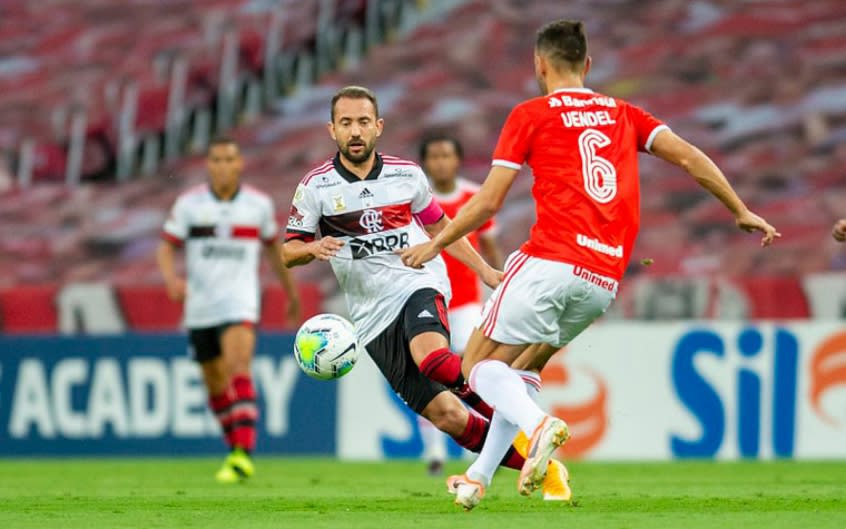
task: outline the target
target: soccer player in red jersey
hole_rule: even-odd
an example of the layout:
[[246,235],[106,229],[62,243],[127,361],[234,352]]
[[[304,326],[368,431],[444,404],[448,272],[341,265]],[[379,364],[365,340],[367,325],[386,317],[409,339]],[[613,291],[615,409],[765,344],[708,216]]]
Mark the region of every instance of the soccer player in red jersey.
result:
[[[463,155],[462,145],[455,137],[444,135],[429,135],[420,144],[420,159],[422,167],[429,179],[435,199],[449,219],[454,217],[458,211],[480,188],[477,184],[459,176]],[[452,292],[448,307],[448,317],[451,334],[450,339],[451,351],[462,354],[472,331],[479,322],[482,305],[483,290],[475,272],[448,253],[443,253],[447,274]],[[441,474],[446,454],[446,437],[426,420],[421,417],[419,423],[423,445],[423,457],[432,476]],[[494,269],[502,269],[502,254],[496,242],[494,219],[492,218],[477,230],[468,234],[467,239]]]
[[496,452],[521,429],[530,439],[530,451],[518,482],[518,491],[526,496],[537,489],[545,476],[550,455],[570,437],[565,421],[545,414],[532,399],[517,369],[538,369],[604,312],[611,303],[628,264],[639,227],[640,198],[637,159],[638,151],[644,151],[683,168],[731,211],[740,230],[763,232],[762,247],[771,244],[780,234],[762,218],[747,209],[717,166],[703,153],[644,110],[622,100],[596,93],[583,86],[591,65],[583,23],[563,19],[544,26],[537,34],[533,66],[543,95],[517,105],[506,120],[494,153],[492,167],[479,193],[474,196],[451,223],[429,241],[402,251],[403,263],[416,268],[438,255],[449,243],[478,228],[498,211],[524,163],[532,167],[537,218],[527,242],[506,260],[505,277],[486,305],[481,326],[475,330],[465,351],[462,369],[472,389],[496,410],[483,451],[464,476],[453,476],[447,482],[458,503],[469,509],[478,504],[493,473],[476,466],[489,449]]
[[[250,456],[255,447],[258,411],[250,367],[256,339],[254,326],[259,316],[259,262],[262,246],[276,275],[289,296],[288,317],[293,324],[300,319],[300,301],[291,277],[283,261],[273,203],[269,196],[251,186],[240,184],[243,161],[237,143],[228,137],[213,140],[207,153],[208,183],[189,189],[177,199],[162,231],[162,241],[157,251],[157,261],[171,300],[184,302],[184,322],[188,330],[193,356],[200,365],[209,397],[209,405],[219,422],[230,452],[216,476],[218,483],[236,483],[254,474],[254,465]],[[177,274],[175,266],[176,248],[185,248],[187,282]]]

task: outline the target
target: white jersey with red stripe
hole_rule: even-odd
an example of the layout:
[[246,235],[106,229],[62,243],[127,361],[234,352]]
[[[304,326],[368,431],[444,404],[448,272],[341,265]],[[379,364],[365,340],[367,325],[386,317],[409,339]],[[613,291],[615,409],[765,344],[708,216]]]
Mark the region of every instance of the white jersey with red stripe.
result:
[[184,323],[189,328],[209,327],[232,321],[258,322],[259,314],[259,261],[262,243],[271,244],[279,234],[272,201],[269,196],[250,186],[242,185],[230,200],[220,200],[208,185],[202,185],[189,190],[178,197],[164,226],[162,236],[174,244],[186,246],[187,293],[184,310]]
[[298,239],[312,241],[319,228],[320,236],[332,236],[345,242],[344,246],[330,262],[346,300],[361,343],[365,345],[371,341],[398,316],[411,294],[420,289],[431,288],[450,298],[450,289],[443,258],[437,257],[420,270],[404,266],[395,250],[428,241],[429,237],[421,225],[436,223],[444,214],[433,197],[426,176],[416,163],[377,153],[374,167],[365,179],[361,179],[343,166],[338,155],[307,174],[295,191],[287,227],[286,240]]

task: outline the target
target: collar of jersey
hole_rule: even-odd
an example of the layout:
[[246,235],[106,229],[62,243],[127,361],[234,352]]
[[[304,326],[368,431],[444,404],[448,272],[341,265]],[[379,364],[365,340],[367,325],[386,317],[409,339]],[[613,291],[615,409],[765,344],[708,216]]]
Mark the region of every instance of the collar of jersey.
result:
[[562,88],[554,90],[552,93],[568,92],[585,93],[593,93],[593,90],[592,90],[588,88],[585,87],[581,88]]
[[[340,153],[337,152],[333,160],[333,165],[336,172],[346,180],[351,183],[364,181],[347,169],[340,161]],[[373,180],[377,179],[383,168],[383,160],[379,153],[376,153],[373,167],[364,180]]]
[[211,195],[216,201],[221,202],[233,202],[239,195],[241,190],[240,183],[235,192],[229,200],[224,200],[215,192],[210,184],[208,186],[208,190]]
[[462,186],[462,177],[456,177],[455,184],[455,188],[451,191],[447,193],[439,193],[433,186],[432,191],[433,195],[439,200],[449,202],[459,197],[463,191]]

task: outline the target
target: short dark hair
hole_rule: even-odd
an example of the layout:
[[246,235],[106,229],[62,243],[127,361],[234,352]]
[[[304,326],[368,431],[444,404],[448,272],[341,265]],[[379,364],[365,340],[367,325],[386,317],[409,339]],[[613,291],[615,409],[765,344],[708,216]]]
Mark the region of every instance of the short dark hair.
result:
[[359,99],[367,99],[373,104],[377,120],[379,116],[378,104],[375,94],[368,88],[360,86],[351,85],[340,89],[336,92],[331,101],[330,119],[334,122],[335,112],[335,107],[338,100],[342,98]]
[[430,145],[434,143],[443,142],[448,142],[452,144],[459,159],[463,159],[463,147],[459,140],[455,137],[447,134],[438,133],[427,135],[421,142],[419,148],[419,159],[422,164],[425,161]]
[[583,23],[579,21],[561,19],[547,24],[538,30],[535,47],[537,52],[546,56],[558,67],[567,67],[572,70],[582,70],[587,56],[587,39]]
[[216,136],[209,142],[207,150],[207,155],[213,147],[225,145],[234,145],[238,148],[238,143],[233,137],[221,135],[220,136]]

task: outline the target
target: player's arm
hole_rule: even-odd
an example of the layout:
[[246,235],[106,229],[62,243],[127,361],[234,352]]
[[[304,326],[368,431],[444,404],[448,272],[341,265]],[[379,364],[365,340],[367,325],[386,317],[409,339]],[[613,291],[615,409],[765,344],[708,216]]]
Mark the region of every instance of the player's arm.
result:
[[289,240],[283,244],[282,249],[283,258],[285,263],[288,268],[307,264],[316,259],[323,261],[328,261],[335,256],[344,244],[342,241],[333,237],[324,237],[320,239],[308,242],[300,239],[295,239]]
[[304,184],[300,184],[295,191],[287,225],[285,237],[285,242],[282,246],[282,258],[288,268],[307,264],[314,260],[328,261],[338,253],[344,243],[340,240],[333,237],[323,237],[315,240],[315,234],[317,230],[321,216],[321,212],[318,201],[313,195],[313,191]]
[[156,251],[156,261],[166,287],[168,297],[175,301],[183,301],[187,290],[185,281],[177,274],[175,264],[175,253],[177,248],[181,247],[188,234],[190,222],[189,210],[184,200],[178,199],[173,206],[161,232],[162,239]]
[[185,281],[176,273],[175,266],[175,244],[167,240],[162,240],[157,248],[156,259],[159,270],[165,283],[168,297],[174,301],[180,301],[184,300],[186,291]]
[[762,246],[766,246],[782,235],[761,217],[750,211],[734,190],[722,172],[712,160],[699,149],[683,139],[670,130],[666,129],[658,132],[650,146],[650,151],[656,156],[680,167],[694,177],[699,184],[722,202],[734,214],[736,225],[740,228],[749,232],[759,231],[764,234],[761,241]]
[[[491,267],[475,250],[465,236],[444,248],[446,252],[470,268],[481,278],[484,283],[494,289],[501,281],[502,273]],[[427,232],[434,238],[444,230],[450,223],[449,218],[444,214],[434,223],[423,226]]]
[[272,269],[280,284],[286,292],[288,304],[287,307],[287,318],[289,323],[295,323],[299,321],[301,317],[301,301],[293,279],[292,275],[288,270],[285,263],[282,247],[276,240],[265,245],[265,252]]
[[846,219],[839,219],[834,225],[832,230],[832,234],[833,238],[839,242],[846,242]]
[[517,169],[496,165],[491,168],[487,178],[479,191],[461,208],[456,217],[434,236],[429,243],[408,248],[402,252],[402,260],[408,266],[418,268],[433,258],[446,248],[467,234],[478,229],[499,211],[518,173]]

